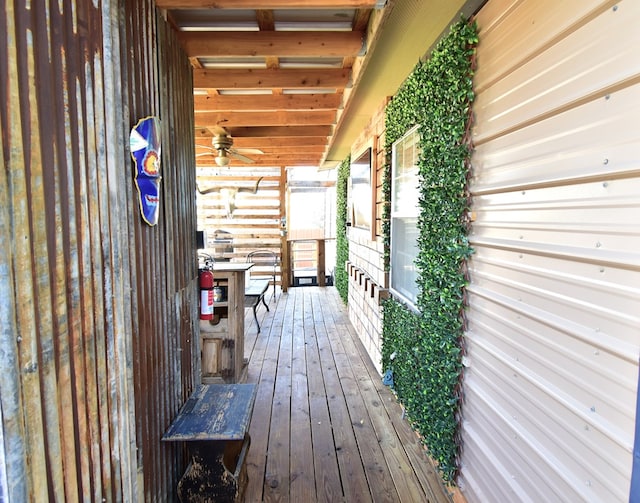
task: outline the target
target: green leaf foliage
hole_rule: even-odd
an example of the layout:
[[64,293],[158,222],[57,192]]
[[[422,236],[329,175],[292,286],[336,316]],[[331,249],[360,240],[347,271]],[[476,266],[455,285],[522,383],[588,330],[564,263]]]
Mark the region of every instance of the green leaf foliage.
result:
[[[418,254],[415,261],[418,272],[419,293],[414,311],[393,298],[383,304],[383,368],[393,370],[394,388],[416,430],[420,433],[432,457],[437,461],[444,480],[454,481],[458,468],[458,417],[464,311],[465,263],[472,252],[467,239],[467,215],[469,198],[467,187],[471,149],[469,134],[473,96],[472,78],[477,33],[475,25],[461,21],[452,27],[449,34],[439,42],[429,60],[419,63],[387,107],[385,121],[388,158],[393,144],[415,125],[419,125],[421,153],[419,161],[419,181]],[[385,227],[385,238],[388,250],[390,231]],[[390,179],[390,162],[385,176]]]
[[344,303],[348,303],[348,276],[344,266],[349,257],[349,245],[346,228],[348,207],[347,209],[348,182],[350,171],[350,156],[341,163],[338,169],[336,187],[337,196],[336,215],[336,258],[335,285]]

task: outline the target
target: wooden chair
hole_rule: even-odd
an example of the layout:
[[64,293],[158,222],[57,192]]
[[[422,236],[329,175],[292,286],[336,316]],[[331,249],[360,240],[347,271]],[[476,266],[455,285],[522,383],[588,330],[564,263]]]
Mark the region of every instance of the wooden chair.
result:
[[253,263],[254,267],[249,271],[250,279],[264,279],[268,278],[273,284],[274,293],[273,298],[275,301],[276,295],[277,270],[278,264],[277,254],[270,250],[257,250],[247,254],[247,262]]

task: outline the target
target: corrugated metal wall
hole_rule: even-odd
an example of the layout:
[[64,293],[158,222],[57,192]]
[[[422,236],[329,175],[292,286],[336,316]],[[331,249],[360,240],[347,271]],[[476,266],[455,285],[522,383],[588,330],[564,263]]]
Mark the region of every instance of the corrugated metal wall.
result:
[[128,124],[133,126],[139,118],[149,115],[159,115],[162,125],[162,211],[157,229],[143,223],[137,211],[132,212],[136,267],[132,275],[136,285],[132,290],[134,319],[133,348],[139,464],[144,472],[144,501],[174,501],[177,481],[184,471],[182,445],[162,444],[161,437],[192,390],[195,380],[199,380],[199,349],[197,343],[198,304],[197,287],[195,175],[192,68],[169,25],[155,15],[154,1],[124,2],[128,51],[121,56],[127,67],[129,115]]
[[[0,174],[0,228],[2,232],[0,259],[0,395],[3,443],[0,447],[0,501],[171,501],[184,464],[183,451],[158,441],[193,385],[191,342],[197,310],[195,244],[195,178],[193,150],[192,87],[190,66],[161,18],[157,24],[153,1],[106,1],[98,3],[84,1],[40,2],[1,2],[0,12],[0,113],[2,170]],[[145,115],[158,115],[162,122],[162,200],[159,226],[150,229],[141,219],[133,183],[133,167],[128,147],[129,129]]]
[[461,484],[469,502],[560,501],[628,501],[631,472],[640,343],[640,127],[640,59],[636,51],[640,43],[640,4],[633,0],[619,1],[490,0],[478,15],[480,34],[477,71],[472,191],[475,216],[471,241],[476,253],[471,259],[466,364]]

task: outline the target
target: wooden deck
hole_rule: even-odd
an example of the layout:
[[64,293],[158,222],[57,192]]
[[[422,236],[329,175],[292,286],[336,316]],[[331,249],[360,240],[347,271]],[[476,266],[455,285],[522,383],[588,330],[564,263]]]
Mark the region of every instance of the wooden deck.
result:
[[249,481],[245,501],[249,503],[265,501],[298,502],[452,502],[414,432],[410,428],[393,394],[385,387],[357,337],[335,288],[297,287],[283,294],[278,290],[276,303],[267,295],[270,311],[260,307],[258,314],[262,330],[258,335],[252,313],[247,309],[245,319],[246,325],[245,356],[249,358],[247,382],[257,383],[257,395],[250,427],[251,443],[247,465]]

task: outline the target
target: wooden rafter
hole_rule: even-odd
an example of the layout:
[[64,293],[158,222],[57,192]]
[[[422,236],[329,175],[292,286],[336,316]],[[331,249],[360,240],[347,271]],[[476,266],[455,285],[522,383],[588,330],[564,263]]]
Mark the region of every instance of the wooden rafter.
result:
[[156,0],[156,6],[162,9],[178,31],[178,38],[193,66],[195,129],[196,145],[201,141],[210,146],[214,128],[223,126],[233,138],[235,148],[255,148],[264,152],[258,165],[319,165],[331,147],[334,135],[340,130],[343,114],[352,99],[353,83],[357,81],[380,22],[395,0],[234,0]]
[[278,110],[298,111],[305,110],[334,110],[339,108],[343,96],[335,94],[299,94],[275,95],[228,95],[194,96],[194,108],[196,112],[207,111],[255,111]]
[[285,137],[298,136],[302,137],[307,136],[321,136],[328,137],[332,131],[332,126],[319,125],[317,126],[274,126],[252,127],[232,127],[226,128],[234,138],[243,137]]
[[243,70],[227,69],[222,70],[210,69],[194,69],[194,88],[231,89],[252,89],[277,88],[295,89],[316,88],[343,88],[349,83],[350,73],[349,69],[279,69],[247,69]]
[[[303,148],[310,151],[315,151],[323,149],[326,145],[326,136],[299,136],[255,137],[247,138],[239,137],[234,139],[234,146],[238,148],[257,148],[266,151],[270,149],[276,151],[282,148]],[[211,147],[211,134],[208,136],[196,136],[195,144],[200,146]]]
[[253,0],[156,0],[156,7],[164,9],[205,9],[214,7],[220,9],[243,9],[252,10],[273,9],[343,9],[366,8],[374,8],[383,6],[385,2],[378,0],[274,0],[265,1]]
[[259,29],[262,31],[273,31],[275,28],[275,23],[273,10],[270,9],[266,10],[256,10],[256,19],[258,23]]
[[336,31],[329,34],[325,31],[309,32],[273,31],[240,32],[198,31],[180,33],[179,38],[182,46],[189,57],[195,57],[214,56],[218,57],[241,56],[310,57],[337,57],[356,56],[362,51],[363,37],[363,31],[352,31],[346,32]]
[[335,112],[329,110],[311,111],[299,111],[276,110],[265,112],[255,112],[251,111],[245,112],[200,112],[195,114],[195,123],[196,127],[205,127],[218,125],[222,125],[226,128],[232,127],[249,126],[282,126],[329,125],[334,123],[335,119]]
[[[261,167],[268,166],[284,166],[289,165],[294,166],[318,164],[321,154],[307,154],[299,152],[290,151],[275,155],[257,155],[249,156],[254,162],[248,162],[238,159],[232,158],[232,163],[234,167],[243,166]],[[203,157],[196,159],[196,167],[217,167],[213,158]]]

